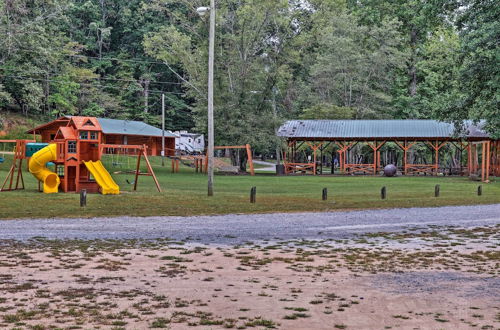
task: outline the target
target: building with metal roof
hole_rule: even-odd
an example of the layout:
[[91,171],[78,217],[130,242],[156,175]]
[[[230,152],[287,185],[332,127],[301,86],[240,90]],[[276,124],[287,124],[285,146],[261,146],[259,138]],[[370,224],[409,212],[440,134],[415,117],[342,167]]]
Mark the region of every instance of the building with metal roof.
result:
[[487,138],[488,134],[481,129],[482,123],[475,125],[471,122],[464,122],[464,132],[458,132],[453,124],[431,120],[292,120],[284,123],[278,130],[278,136],[289,138],[326,139],[390,139],[394,138],[405,139],[419,138],[440,139],[447,139],[456,137],[479,138],[477,139]]
[[[134,135],[145,136],[158,137],[162,137],[162,130],[160,129],[140,121],[120,120],[116,119],[100,118],[96,118],[100,125],[104,134]],[[166,129],[164,135],[167,137],[177,137],[177,135]]]
[[[427,174],[436,175],[444,173],[442,160],[453,155],[457,169],[449,172],[464,174],[480,173],[483,181],[487,181],[490,173],[500,177],[500,141],[491,138],[482,128],[485,122],[474,123],[470,121],[464,121],[461,128],[457,130],[454,124],[432,120],[291,120],[284,123],[277,131],[278,136],[287,139],[287,148],[283,156],[286,173],[302,173],[311,172],[315,175],[322,172],[323,152],[329,148],[332,159],[331,164],[337,161],[340,173],[351,174],[378,174],[386,164],[382,162],[381,152],[387,152],[388,146],[400,149],[401,159],[392,160],[398,166],[403,174]],[[421,158],[421,164],[408,158],[408,154],[415,156],[415,148],[419,145],[427,146],[427,155]],[[365,153],[360,155],[362,144],[373,152],[369,157]],[[317,164],[317,152],[320,152],[319,172]],[[304,150],[313,154],[304,158]],[[463,153],[468,154],[464,158]]]

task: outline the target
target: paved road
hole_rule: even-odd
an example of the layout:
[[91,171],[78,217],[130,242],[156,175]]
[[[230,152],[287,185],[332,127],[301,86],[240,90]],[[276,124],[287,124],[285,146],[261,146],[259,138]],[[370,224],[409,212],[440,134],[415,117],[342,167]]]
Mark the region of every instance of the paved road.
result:
[[11,239],[24,240],[36,237],[45,237],[51,239],[124,239],[139,238],[150,239],[157,238],[188,239],[202,243],[235,244],[247,241],[283,239],[307,239],[348,238],[355,234],[380,231],[399,231],[409,227],[436,225],[452,225],[468,227],[500,224],[500,204],[493,205],[428,208],[391,209],[320,213],[311,213],[232,215],[180,217],[133,217],[78,219],[52,219],[10,220],[0,221],[0,239]]
[[273,171],[273,173],[276,169],[276,164],[269,162],[257,160],[253,160],[253,163],[265,166],[267,167],[257,168],[256,167],[255,171]]

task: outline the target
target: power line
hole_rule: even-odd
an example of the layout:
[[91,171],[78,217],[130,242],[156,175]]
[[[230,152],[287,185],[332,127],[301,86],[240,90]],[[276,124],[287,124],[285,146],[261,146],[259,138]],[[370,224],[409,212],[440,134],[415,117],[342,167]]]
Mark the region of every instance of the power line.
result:
[[[132,82],[138,82],[138,80],[123,79],[117,78],[94,77],[90,76],[82,76],[82,78],[90,79],[103,80],[117,81]],[[181,85],[184,83],[177,81],[178,82],[164,81],[152,81],[149,83],[160,84]],[[65,54],[66,56],[75,57],[82,57],[93,58],[100,59],[97,57],[91,57],[83,55],[77,55]],[[112,59],[114,60],[121,61],[136,61],[134,60],[124,60],[116,58]],[[157,63],[165,65],[167,64],[160,62],[150,62],[146,61],[146,63]],[[103,58],[99,60],[105,60],[111,58]],[[31,50],[30,49],[29,52],[35,52],[37,51]],[[27,51],[29,51],[28,50],[20,48],[24,51]]]
[[[131,59],[125,59],[114,57],[104,57],[92,56],[76,54],[62,54],[62,55],[70,57],[87,58],[92,59],[96,59],[100,61],[108,60],[122,62],[143,63],[153,64],[166,65],[164,62],[158,61],[145,60]],[[40,51],[39,50],[31,49],[20,47],[17,48],[23,51],[35,53],[40,53]],[[59,50],[62,51],[64,50]]]
[[[18,79],[23,80],[32,80],[37,81],[52,82],[61,83],[61,81],[50,79],[40,78],[36,78],[27,76],[5,75],[0,75],[0,77],[6,77]],[[85,83],[78,83],[76,84],[92,87],[110,88],[123,90],[123,88],[116,86],[109,86],[97,84]],[[155,90],[149,90],[149,93],[160,94],[164,93],[167,94],[185,95],[185,93],[175,92],[170,92]]]
[[[70,54],[62,54],[70,57],[79,57],[96,59],[101,61],[103,60],[107,60],[127,62],[148,63],[155,64],[159,64],[164,65],[181,80],[185,83],[192,87],[200,96],[206,99],[206,95],[202,92],[195,86],[189,81],[184,78],[171,67],[168,63],[164,62],[152,61],[138,60],[134,60],[114,58],[110,57],[106,58],[82,55]],[[38,51],[31,50],[20,48],[18,48],[24,51],[30,52],[34,52],[38,53]]]

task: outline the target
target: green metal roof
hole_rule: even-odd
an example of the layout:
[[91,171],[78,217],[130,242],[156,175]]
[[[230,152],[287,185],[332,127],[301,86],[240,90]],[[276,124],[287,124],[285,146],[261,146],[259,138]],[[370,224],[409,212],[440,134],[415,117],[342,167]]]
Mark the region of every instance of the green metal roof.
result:
[[[102,129],[103,133],[108,134],[133,135],[138,135],[158,137],[162,137],[162,130],[153,126],[147,124],[143,122],[137,121],[121,120],[115,119],[101,118],[97,118],[98,121]],[[165,130],[165,137],[176,137],[178,136],[170,131]]]
[[[279,129],[277,135],[282,137],[293,138],[351,138],[355,139],[366,138],[446,138],[457,136],[455,128],[453,124],[431,120],[291,120],[284,123]],[[481,128],[484,123],[473,125],[471,121],[466,121],[463,126],[466,127],[466,133],[459,136],[466,137],[487,138],[488,134],[484,132]]]

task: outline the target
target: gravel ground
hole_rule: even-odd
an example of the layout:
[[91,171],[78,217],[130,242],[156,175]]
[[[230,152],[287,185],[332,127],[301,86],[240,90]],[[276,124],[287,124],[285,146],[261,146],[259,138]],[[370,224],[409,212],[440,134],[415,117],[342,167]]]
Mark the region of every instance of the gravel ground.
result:
[[383,288],[389,292],[396,294],[405,294],[425,293],[436,294],[440,292],[451,292],[455,291],[458,297],[471,298],[492,298],[496,302],[500,302],[500,279],[497,277],[485,277],[457,272],[450,272],[446,271],[440,272],[422,272],[424,271],[415,272],[409,271],[409,272],[393,274],[377,274],[372,277],[372,286],[375,288]]
[[264,161],[254,160],[252,161],[254,162],[252,163],[262,165],[267,167],[257,168],[256,167],[255,171],[275,171],[276,169],[276,164]]
[[432,225],[470,227],[500,224],[500,204],[491,205],[463,206],[428,208],[389,209],[322,213],[290,213],[235,215],[176,217],[128,217],[81,219],[77,218],[67,219],[0,220],[0,239],[10,239],[25,240],[35,237],[44,237],[50,239],[143,239],[170,238],[176,240],[187,239],[192,242],[207,244],[236,244],[248,241],[302,239],[334,239],[349,238],[356,234],[384,231],[400,231],[410,227],[427,227]]

